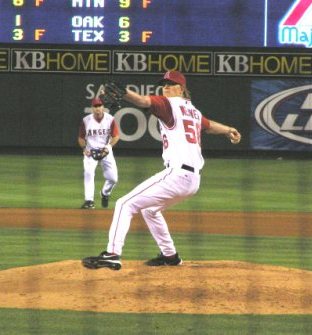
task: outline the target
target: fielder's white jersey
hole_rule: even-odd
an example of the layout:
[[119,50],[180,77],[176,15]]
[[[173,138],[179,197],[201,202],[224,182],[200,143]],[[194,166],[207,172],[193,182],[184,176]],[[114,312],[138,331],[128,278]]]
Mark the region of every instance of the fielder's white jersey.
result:
[[202,117],[201,112],[194,107],[190,100],[179,97],[170,97],[172,98],[167,98],[171,106],[174,120],[174,123],[172,127],[167,127],[160,119],[159,122],[161,135],[163,143],[163,152],[162,156],[164,161],[165,166],[175,167],[179,168],[184,164],[188,165],[196,169],[202,169],[204,162],[201,152],[201,139]]
[[86,116],[83,119],[84,136],[87,144],[87,149],[94,148],[102,148],[109,143],[110,137],[115,135],[114,130],[116,127],[115,121],[113,116],[107,113],[104,113],[104,117],[100,122],[96,120],[92,114]]

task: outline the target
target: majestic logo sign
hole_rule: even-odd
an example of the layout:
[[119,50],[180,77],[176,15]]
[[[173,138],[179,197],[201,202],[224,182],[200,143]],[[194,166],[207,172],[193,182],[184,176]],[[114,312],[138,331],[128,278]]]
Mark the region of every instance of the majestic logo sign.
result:
[[285,16],[281,21],[279,27],[279,42],[282,44],[287,44],[304,45],[307,47],[312,47],[312,0],[297,0],[290,9]]
[[304,85],[306,86],[297,87],[285,90],[272,95],[261,102],[257,107],[255,111],[255,117],[258,124],[264,129],[273,134],[274,133],[284,137],[298,142],[312,145],[312,85]]

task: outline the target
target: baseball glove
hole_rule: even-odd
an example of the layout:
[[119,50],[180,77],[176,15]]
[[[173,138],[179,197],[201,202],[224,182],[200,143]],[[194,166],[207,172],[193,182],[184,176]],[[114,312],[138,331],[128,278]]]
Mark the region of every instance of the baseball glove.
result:
[[122,108],[121,103],[122,100],[124,96],[127,92],[126,91],[126,86],[119,83],[111,82],[109,82],[104,85],[104,94],[100,96],[100,100],[101,99],[105,107],[114,112],[115,112]]
[[112,112],[114,113],[121,109],[122,107],[119,101],[117,101],[111,97],[107,95],[100,95],[99,97],[101,100],[104,106]]
[[101,160],[108,155],[109,151],[108,149],[104,147],[105,148],[92,148],[90,151],[91,155],[93,159],[99,161]]
[[107,95],[109,96],[116,101],[121,101],[126,93],[127,93],[126,88],[126,86],[120,83],[114,82],[109,82],[104,85],[104,89],[105,95]]

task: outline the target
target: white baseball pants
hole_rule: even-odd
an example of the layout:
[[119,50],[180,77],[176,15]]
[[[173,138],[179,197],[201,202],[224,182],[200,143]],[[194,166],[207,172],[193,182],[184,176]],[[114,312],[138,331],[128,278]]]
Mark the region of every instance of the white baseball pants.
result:
[[128,232],[133,215],[141,211],[144,219],[151,233],[164,256],[170,256],[177,253],[166,222],[161,212],[162,210],[191,196],[198,191],[200,183],[200,174],[191,172],[178,168],[168,168],[151,177],[136,187],[128,194],[117,200],[113,218],[109,233],[109,240],[107,248],[108,252],[121,255],[126,236]]
[[118,176],[117,165],[113,154],[110,152],[105,158],[100,161],[95,161],[92,157],[84,156],[83,162],[84,168],[84,192],[85,200],[89,200],[94,201],[95,183],[95,172],[98,165],[100,165],[102,170],[103,176],[105,180],[102,189],[102,193],[105,195],[110,195],[112,191],[118,180]]

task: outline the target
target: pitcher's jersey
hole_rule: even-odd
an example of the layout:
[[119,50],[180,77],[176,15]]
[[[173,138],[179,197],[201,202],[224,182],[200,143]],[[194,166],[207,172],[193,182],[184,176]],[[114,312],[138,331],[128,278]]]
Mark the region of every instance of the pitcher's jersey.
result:
[[109,143],[110,137],[118,136],[119,130],[117,125],[113,116],[107,113],[103,113],[105,114],[100,122],[96,120],[92,114],[88,115],[84,117],[80,126],[79,133],[79,137],[84,138],[86,141],[88,149],[93,148],[102,148]]
[[[152,105],[151,112],[159,118],[160,130],[163,143],[163,156],[164,164],[173,167],[180,167],[184,164],[188,165],[197,169],[201,169],[205,163],[201,153],[201,145],[202,115],[200,111],[195,108],[190,100],[179,97],[173,97],[169,98],[161,97],[151,97]],[[159,113],[153,104],[160,99],[167,99],[170,105],[166,107],[166,113],[172,113],[172,122],[164,122],[164,120]],[[206,119],[205,127],[209,128],[209,121]]]

